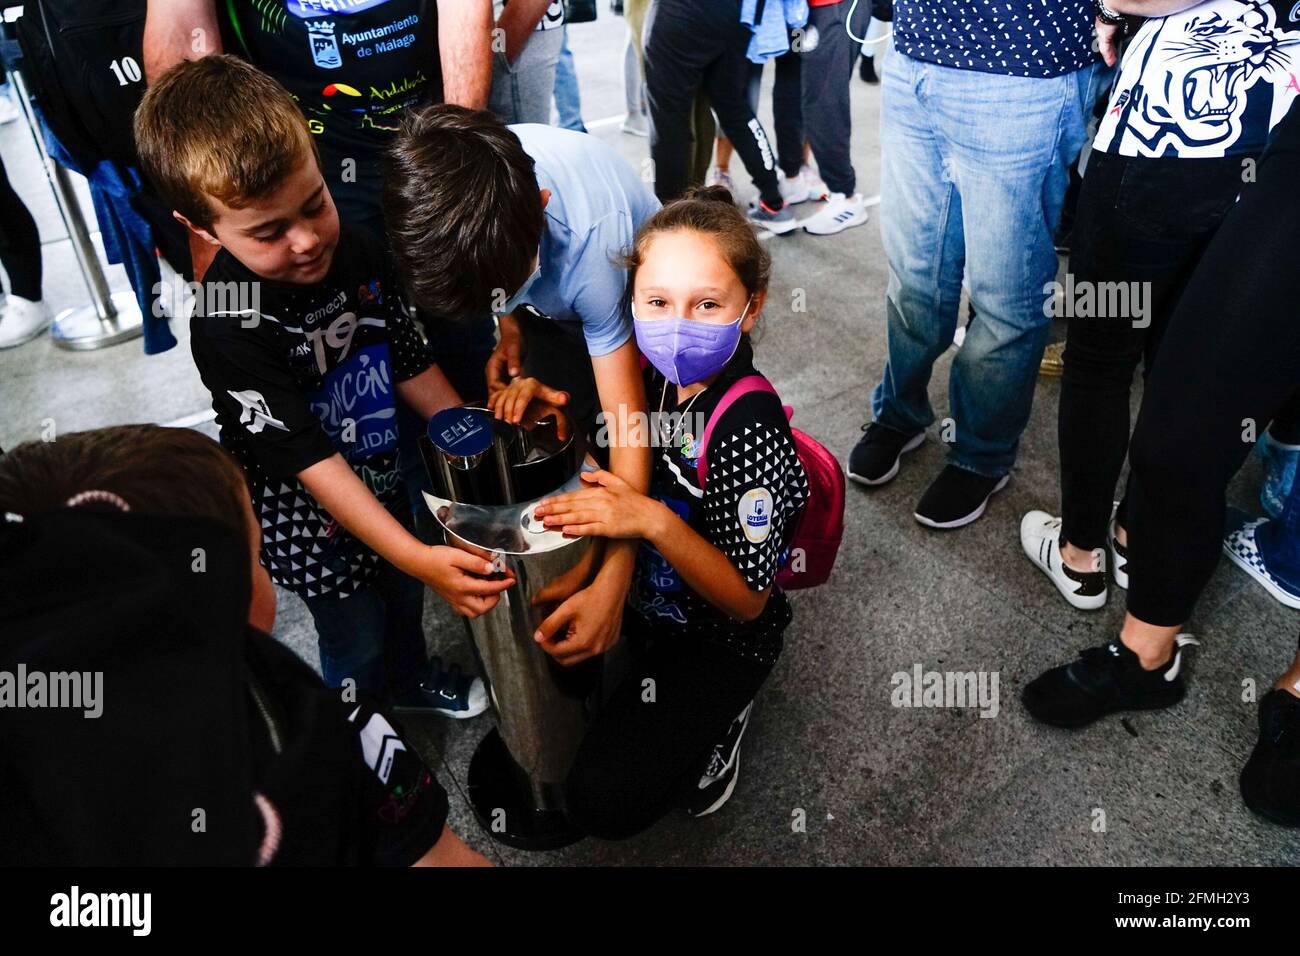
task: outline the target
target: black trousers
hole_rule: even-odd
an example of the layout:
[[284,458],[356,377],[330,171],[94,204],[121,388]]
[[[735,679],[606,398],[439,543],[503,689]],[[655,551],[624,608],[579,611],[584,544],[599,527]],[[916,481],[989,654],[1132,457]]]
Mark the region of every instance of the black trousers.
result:
[[[1115,489],[1128,449],[1130,430],[1130,388],[1139,360],[1149,372],[1178,300],[1211,240],[1243,188],[1241,155],[1218,159],[1135,158],[1096,152],[1091,155],[1078,206],[1070,265],[1076,290],[1098,289],[1091,313],[1069,318],[1058,422],[1061,471],[1062,536],[1070,544],[1090,550],[1104,545]],[[1119,283],[1128,299],[1122,314],[1103,314],[1101,283]],[[1120,522],[1127,528],[1126,503],[1121,503]],[[1125,299],[1109,298],[1111,306]]]
[[697,91],[704,89],[724,134],[730,139],[760,193],[763,202],[774,209],[781,207],[774,151],[763,127],[749,105],[746,93],[748,74],[746,53],[752,34],[740,21],[740,0],[655,0],[647,16],[644,63],[647,96],[651,122],[651,154],[655,171],[655,193],[665,203],[682,195],[688,187],[691,140],[690,114]]
[[[797,174],[802,161],[802,144],[807,139],[816,159],[821,176],[831,191],[851,196],[856,190],[856,180],[850,154],[851,125],[850,90],[853,70],[859,51],[845,30],[848,2],[810,8],[808,25],[801,36],[794,38],[792,51],[776,59],[776,82],[773,93],[773,107],[780,165],[787,177]],[[811,49],[807,49],[808,38],[814,30],[817,40]]]
[[1300,110],[1295,105],[1274,131],[1274,140],[1259,161],[1256,182],[1244,191],[1211,241],[1177,305],[1151,372],[1130,448],[1132,475],[1129,494],[1130,612],[1140,620],[1158,626],[1180,626],[1186,621],[1218,561],[1225,521],[1225,489],[1268,424],[1300,384],[1300,272],[1293,259],[1300,230]]
[[[779,167],[788,179],[799,174],[803,164],[805,136],[802,100],[802,65],[800,55],[792,50],[774,59],[774,80],[772,96],[773,122]],[[751,100],[756,103],[759,97],[755,96]],[[762,67],[755,65],[760,71],[760,82]]]
[[1275,417],[1270,428],[1270,433],[1275,440],[1283,444],[1294,445],[1300,444],[1300,389],[1291,397]]
[[630,610],[625,615],[632,658],[630,669],[600,711],[582,744],[566,784],[567,813],[572,821],[589,835],[606,839],[625,839],[643,831],[672,810],[683,805],[705,769],[713,747],[724,738],[733,721],[756,694],[771,669],[714,640],[693,633],[651,636],[648,627],[635,624]]
[[0,263],[8,276],[11,294],[32,301],[40,301],[42,297],[42,268],[40,240],[36,224],[22,200],[13,189],[6,175],[2,161],[0,161]]

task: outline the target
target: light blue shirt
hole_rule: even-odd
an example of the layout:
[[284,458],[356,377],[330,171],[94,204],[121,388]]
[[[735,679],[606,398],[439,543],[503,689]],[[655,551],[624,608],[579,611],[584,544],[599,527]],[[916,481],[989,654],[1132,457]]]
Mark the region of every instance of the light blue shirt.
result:
[[789,30],[805,27],[809,18],[809,6],[807,0],[773,0],[763,5],[762,20],[757,22],[755,18],[758,12],[759,0],[742,0],[741,22],[750,27],[754,34],[747,51],[747,57],[752,63],[761,64],[771,58],[782,55],[790,49]]
[[526,153],[533,159],[539,187],[550,191],[540,249],[540,273],[524,300],[558,322],[580,324],[591,357],[612,353],[632,337],[632,318],[623,301],[627,273],[620,260],[630,252],[637,229],[661,206],[653,193],[615,149],[591,135],[540,124],[519,124],[508,127],[518,136]]

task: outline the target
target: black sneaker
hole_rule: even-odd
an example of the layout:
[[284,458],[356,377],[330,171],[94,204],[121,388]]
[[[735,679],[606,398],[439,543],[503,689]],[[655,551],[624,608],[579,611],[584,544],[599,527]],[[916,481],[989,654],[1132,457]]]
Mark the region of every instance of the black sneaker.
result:
[[874,66],[874,57],[860,56],[859,74],[860,78],[865,83],[874,85],[879,83],[879,79]]
[[1181,654],[1184,646],[1198,644],[1191,635],[1178,635],[1175,653],[1169,663],[1150,671],[1143,669],[1137,656],[1117,638],[1104,645],[1081,651],[1077,661],[1048,670],[1024,688],[1021,701],[1035,719],[1053,726],[1072,729],[1085,726],[1108,714],[1120,711],[1162,709],[1178,703],[1185,695],[1186,685],[1181,672]]
[[909,435],[876,422],[869,422],[863,426],[863,433],[850,454],[848,466],[848,479],[867,486],[878,486],[887,483],[897,475],[902,455],[913,450],[923,443],[925,436],[923,431]]
[[982,516],[992,495],[1006,487],[1009,481],[1009,475],[989,477],[952,465],[947,465],[923,495],[914,514],[915,519],[922,524],[935,529],[954,529],[970,524]]
[[1240,776],[1240,788],[1245,805],[1255,813],[1271,822],[1288,827],[1300,827],[1300,699],[1281,689],[1273,689],[1259,701],[1259,739]]
[[394,701],[393,710],[398,712],[434,714],[455,719],[469,719],[482,713],[488,708],[488,695],[483,680],[479,677],[464,674],[456,663],[444,670],[440,657],[433,657],[425,676],[418,685]]
[[693,817],[703,817],[713,813],[723,806],[733,793],[738,778],[740,745],[744,733],[747,728],[753,705],[752,700],[733,722],[725,739],[712,750],[705,770],[698,783],[697,790],[687,801],[687,813]]

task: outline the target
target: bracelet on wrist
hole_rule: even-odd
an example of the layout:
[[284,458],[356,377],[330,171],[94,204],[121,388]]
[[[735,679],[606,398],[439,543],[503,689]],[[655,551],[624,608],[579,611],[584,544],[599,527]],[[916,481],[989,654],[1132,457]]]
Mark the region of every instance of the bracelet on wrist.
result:
[[1127,32],[1128,22],[1126,16],[1111,9],[1105,4],[1104,0],[1095,0],[1095,11],[1096,17],[1106,24],[1114,26],[1119,26]]

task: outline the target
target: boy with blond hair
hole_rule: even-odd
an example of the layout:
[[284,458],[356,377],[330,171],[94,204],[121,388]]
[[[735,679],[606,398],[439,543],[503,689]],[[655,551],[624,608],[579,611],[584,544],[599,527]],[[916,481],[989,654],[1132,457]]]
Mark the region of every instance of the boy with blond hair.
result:
[[423,419],[460,401],[400,302],[378,240],[340,223],[309,132],[290,94],[277,82],[236,57],[218,55],[176,65],[151,85],[135,116],[135,133],[143,170],[194,235],[218,249],[198,291],[190,343],[199,373],[211,393],[222,440],[244,468],[262,536],[261,558],[275,582],[301,595],[316,623],[323,677],[330,686],[349,686],[391,701],[395,707],[469,718],[487,707],[483,681],[427,661],[421,624],[423,583],[434,589],[458,612],[471,618],[492,608],[511,580],[487,581],[490,564],[457,548],[424,546],[409,530],[410,516],[398,473],[397,401],[402,400]]

